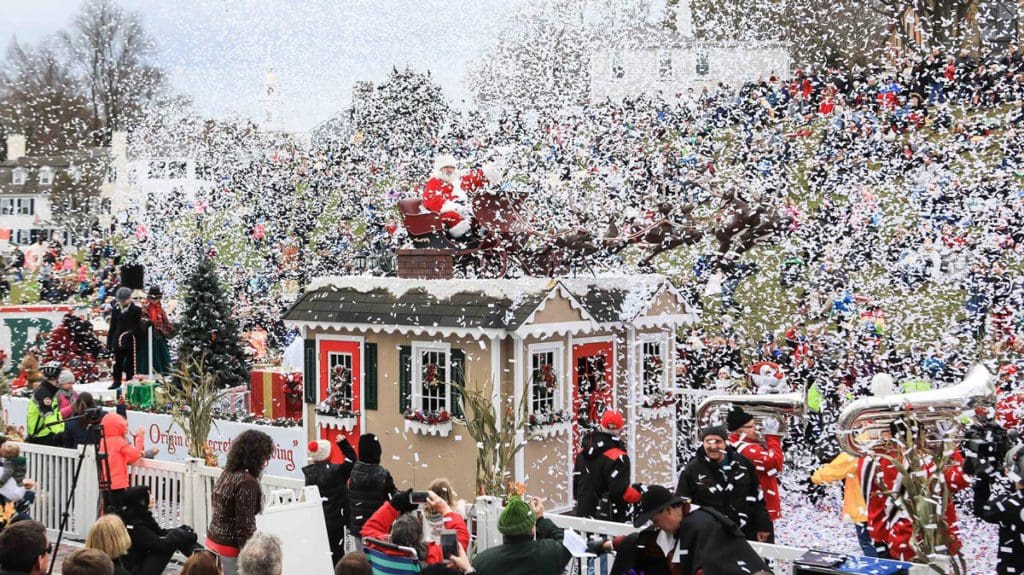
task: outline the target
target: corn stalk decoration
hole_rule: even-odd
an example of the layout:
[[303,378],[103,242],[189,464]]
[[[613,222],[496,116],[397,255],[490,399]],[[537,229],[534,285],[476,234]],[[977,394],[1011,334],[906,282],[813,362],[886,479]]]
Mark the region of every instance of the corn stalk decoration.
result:
[[[952,555],[953,543],[952,527],[946,520],[945,511],[952,502],[953,493],[945,478],[945,471],[956,464],[951,457],[954,447],[950,441],[944,441],[941,453],[937,456],[920,443],[914,440],[914,433],[909,431],[904,438],[895,438],[902,449],[902,457],[898,458],[882,453],[875,455],[890,462],[900,475],[901,489],[895,491],[883,488],[882,492],[907,514],[913,529],[909,544],[914,552],[914,562],[925,564],[936,573],[947,574],[946,566],[940,562],[939,557],[949,557],[953,575],[962,575],[966,573],[966,566],[962,554]],[[911,425],[916,429],[922,429],[916,425]]]
[[177,368],[173,370],[173,379],[171,385],[167,386],[167,391],[172,407],[171,415],[173,422],[182,429],[189,441],[188,453],[191,457],[204,459],[207,465],[216,466],[217,462],[208,448],[207,442],[210,431],[214,424],[214,406],[228,393],[218,385],[216,374],[206,370],[206,352],[197,359],[193,356],[182,357]]
[[490,386],[483,388],[478,385],[470,387],[452,383],[461,393],[467,429],[477,444],[476,474],[476,490],[478,495],[489,495],[500,497],[516,492],[516,488],[511,481],[513,464],[515,456],[526,444],[516,442],[518,433],[525,428],[527,422],[526,411],[526,393],[517,408],[510,397],[505,399],[505,405],[500,422],[492,401]]

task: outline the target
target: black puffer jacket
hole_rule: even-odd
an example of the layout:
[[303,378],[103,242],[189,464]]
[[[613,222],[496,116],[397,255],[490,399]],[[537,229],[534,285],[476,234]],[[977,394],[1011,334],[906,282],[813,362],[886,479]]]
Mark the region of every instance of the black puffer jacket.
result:
[[349,491],[347,485],[355,464],[356,454],[347,441],[338,443],[347,461],[340,464],[333,464],[328,461],[313,463],[302,468],[306,486],[314,485],[318,487],[320,494],[323,499],[323,510],[328,531],[346,526],[349,522]]
[[353,467],[349,481],[349,492],[350,506],[349,525],[353,536],[360,537],[363,524],[388,500],[391,494],[397,491],[392,477],[388,470],[377,464],[359,461]]
[[715,509],[737,524],[748,539],[755,540],[758,532],[771,532],[771,522],[767,511],[753,464],[739,453],[730,445],[727,449],[728,468],[723,468],[708,458],[703,447],[699,447],[694,458],[689,461],[680,476],[675,493],[688,498],[696,505]]
[[587,517],[619,522],[625,521],[629,518],[630,502],[639,501],[639,493],[630,486],[630,464],[628,455],[619,440],[611,434],[595,431],[585,436],[582,441],[582,450],[577,457],[574,469],[574,492],[577,497],[575,515],[579,517]]

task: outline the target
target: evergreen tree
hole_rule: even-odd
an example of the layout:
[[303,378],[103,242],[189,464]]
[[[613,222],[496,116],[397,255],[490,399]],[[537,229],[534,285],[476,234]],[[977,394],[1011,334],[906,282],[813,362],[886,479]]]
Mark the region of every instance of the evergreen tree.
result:
[[220,285],[213,262],[209,257],[201,259],[189,282],[188,290],[184,300],[184,312],[179,331],[179,354],[181,358],[191,357],[197,359],[205,355],[204,371],[215,375],[217,384],[221,387],[230,387],[245,384],[249,377],[249,365],[239,335],[238,325],[232,317],[231,305]]

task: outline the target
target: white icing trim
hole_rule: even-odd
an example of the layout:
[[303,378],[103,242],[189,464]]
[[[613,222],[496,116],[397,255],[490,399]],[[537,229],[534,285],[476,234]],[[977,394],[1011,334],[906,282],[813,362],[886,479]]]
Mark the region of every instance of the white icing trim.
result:
[[639,406],[636,408],[639,419],[644,420],[653,420],[671,417],[674,416],[677,407],[673,404],[654,408]]
[[588,320],[592,322],[596,321],[572,292],[563,283],[559,282],[537,306],[533,310],[530,314],[520,325],[520,330],[524,326],[532,324],[534,322],[536,314],[543,310],[549,301],[553,299],[556,295],[560,295],[567,300],[571,308],[579,312],[584,321]]
[[462,328],[423,326],[412,326],[389,324],[377,324],[349,323],[326,321],[285,320],[285,324],[290,327],[326,330],[348,330],[357,332],[380,333],[436,337],[470,337],[477,339],[497,337],[502,338],[508,334],[504,330],[488,328]]
[[578,333],[599,331],[599,326],[595,322],[589,321],[577,321],[573,322],[544,323],[531,325],[524,325],[515,331],[515,334],[522,338],[531,337],[542,338],[548,338],[554,336],[563,336],[569,333]]
[[633,323],[633,326],[640,329],[656,327],[685,325],[694,323],[698,320],[694,314],[663,314],[665,315],[638,317]]
[[339,417],[316,414],[316,422],[319,430],[339,429],[347,432],[355,429],[358,421],[357,417]]
[[552,424],[537,426],[527,431],[531,440],[538,440],[551,439],[563,435],[567,435],[572,426],[572,421],[566,421]]
[[404,428],[405,432],[409,432],[420,435],[428,436],[432,435],[442,437],[448,437],[452,430],[452,422],[450,421],[432,424],[404,419],[405,423]]

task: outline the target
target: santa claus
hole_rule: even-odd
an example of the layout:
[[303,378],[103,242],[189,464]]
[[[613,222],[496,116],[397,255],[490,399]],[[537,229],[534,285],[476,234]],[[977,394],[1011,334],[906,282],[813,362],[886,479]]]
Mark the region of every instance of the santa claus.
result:
[[432,176],[425,185],[422,197],[422,205],[425,209],[439,214],[450,235],[454,238],[463,238],[472,228],[472,209],[469,196],[485,190],[501,180],[502,168],[497,162],[488,163],[481,168],[475,168],[460,176],[457,172],[455,158],[450,154],[442,154],[435,160]]
[[749,376],[752,382],[756,387],[756,394],[760,395],[780,393],[788,393],[790,389],[783,370],[777,363],[765,361],[760,361],[752,365],[749,371]]
[[[471,210],[466,192],[456,173],[456,159],[450,154],[441,154],[435,160],[432,176],[425,185],[422,196],[422,206],[428,210],[440,214],[442,221],[452,238],[461,238],[471,230]],[[456,188],[456,182],[461,184]]]

